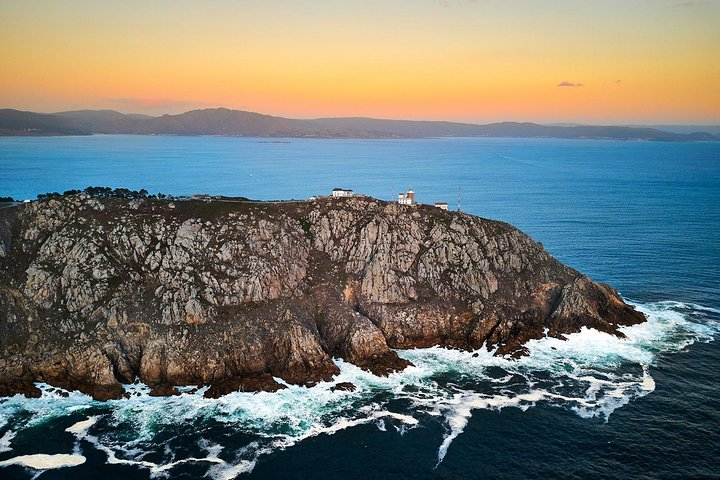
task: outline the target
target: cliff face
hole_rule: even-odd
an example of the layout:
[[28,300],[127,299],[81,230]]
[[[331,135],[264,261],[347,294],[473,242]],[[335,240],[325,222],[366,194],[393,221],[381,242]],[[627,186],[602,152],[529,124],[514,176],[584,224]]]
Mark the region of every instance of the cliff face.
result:
[[139,378],[160,393],[172,393],[172,385],[212,384],[209,396],[237,389],[280,389],[273,376],[298,384],[328,379],[338,371],[331,358],[339,357],[381,375],[407,366],[391,349],[439,345],[467,349],[498,345],[500,353],[521,353],[526,340],[577,331],[585,326],[617,334],[617,326],[642,322],[644,317],[623,302],[612,288],[597,283],[554,260],[540,245],[510,225],[424,206],[401,206],[366,198],[332,199],[293,203],[263,203],[98,199],[78,195],[0,210],[0,396],[15,393],[38,394],[34,380],[83,391],[101,399],[120,397],[122,385]]

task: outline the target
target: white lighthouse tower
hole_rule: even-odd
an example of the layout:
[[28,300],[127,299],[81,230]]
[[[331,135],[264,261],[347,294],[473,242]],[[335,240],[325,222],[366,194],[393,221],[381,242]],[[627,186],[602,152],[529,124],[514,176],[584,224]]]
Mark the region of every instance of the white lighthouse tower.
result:
[[400,193],[398,196],[398,203],[404,205],[413,205],[415,202],[415,194],[411,186],[406,193]]

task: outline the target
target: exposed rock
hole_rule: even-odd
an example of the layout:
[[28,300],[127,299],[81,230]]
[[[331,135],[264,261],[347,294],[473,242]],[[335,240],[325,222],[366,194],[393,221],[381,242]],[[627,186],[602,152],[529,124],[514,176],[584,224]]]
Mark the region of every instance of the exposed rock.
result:
[[215,383],[204,393],[204,398],[218,398],[229,393],[240,391],[241,392],[256,392],[260,391],[275,392],[288,387],[279,383],[269,374],[255,374],[245,376],[226,379]]
[[330,388],[331,392],[340,391],[348,391],[352,392],[355,391],[357,387],[354,384],[350,382],[340,382]]
[[40,395],[33,382],[43,381],[66,389],[78,389],[99,399],[120,398],[123,384],[139,380],[151,386],[154,394],[175,394],[174,385],[212,385],[205,395],[218,396],[234,391],[273,391],[283,387],[273,377],[299,385],[331,379],[339,371],[332,359],[336,356],[382,376],[410,365],[392,349],[441,346],[465,349],[498,347],[499,354],[523,354],[523,343],[547,334],[558,337],[588,327],[619,335],[618,326],[644,321],[643,315],[625,304],[612,288],[597,283],[556,261],[537,243],[510,225],[431,207],[397,205],[366,198],[330,199],[284,204],[220,201],[177,201],[172,204],[158,200],[95,199],[82,194],[0,209],[0,394]]
[[176,396],[181,394],[174,386],[168,385],[155,385],[148,394],[151,396]]

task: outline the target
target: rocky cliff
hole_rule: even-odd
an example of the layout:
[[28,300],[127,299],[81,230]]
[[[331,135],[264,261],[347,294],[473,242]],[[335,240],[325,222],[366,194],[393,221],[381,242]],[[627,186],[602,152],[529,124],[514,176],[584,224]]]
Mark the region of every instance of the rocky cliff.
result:
[[339,357],[381,375],[408,365],[392,349],[439,345],[464,349],[497,347],[498,354],[521,354],[526,340],[578,331],[583,325],[619,335],[618,326],[644,321],[644,316],[625,304],[610,286],[599,284],[554,260],[538,243],[508,224],[424,206],[401,206],[367,198],[331,199],[291,203],[271,203],[191,200],[171,202],[152,199],[94,198],[80,194],[0,210],[0,395],[39,393],[33,383],[40,381],[68,389],[78,389],[102,400],[123,395],[122,384],[140,380],[152,386],[157,394],[173,394],[175,385],[212,385],[206,394],[214,396],[233,390],[281,389],[274,376],[299,385],[331,378],[338,370],[331,358]]

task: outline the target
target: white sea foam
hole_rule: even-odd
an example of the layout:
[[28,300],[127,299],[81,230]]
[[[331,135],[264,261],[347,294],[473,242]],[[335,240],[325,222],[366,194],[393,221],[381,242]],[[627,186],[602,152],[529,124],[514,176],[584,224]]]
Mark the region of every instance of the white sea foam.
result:
[[[258,442],[253,442],[238,451],[234,462],[217,464],[210,467],[206,475],[215,480],[231,480],[236,478],[243,473],[249,473],[254,469],[258,456],[262,454],[271,453],[272,448],[267,447],[260,450]],[[249,453],[251,456],[250,460],[242,458]]]
[[[204,389],[181,388],[179,397],[152,398],[146,385],[126,386],[130,398],[102,403],[74,391],[65,397],[40,384],[43,396],[39,399],[12,398],[0,405],[0,416],[14,431],[91,407],[103,409],[103,415],[92,415],[65,430],[105,453],[108,463],[132,465],[149,470],[153,477],[168,477],[174,468],[187,463],[208,464],[207,476],[219,480],[228,480],[253,470],[258,457],[288,448],[310,437],[333,434],[362,425],[376,425],[379,430],[406,432],[430,417],[445,419],[446,431],[438,450],[437,464],[443,461],[454,439],[462,433],[475,410],[526,409],[538,404],[564,408],[583,417],[598,417],[606,421],[616,409],[656,389],[651,368],[658,355],[679,350],[697,341],[711,341],[720,329],[712,319],[718,310],[674,302],[635,305],[649,317],[647,323],[623,328],[624,339],[586,328],[563,341],[552,337],[528,342],[529,355],[518,360],[496,356],[484,349],[466,352],[435,347],[397,352],[415,365],[385,378],[376,376],[342,360],[335,360],[341,372],[330,382],[322,382],[312,387],[290,385],[275,393],[232,393],[215,400],[203,398]],[[224,446],[198,437],[198,454],[177,458],[168,443],[158,446],[155,437],[166,428],[177,431],[199,422],[224,423],[252,438],[243,448]],[[330,391],[338,382],[351,382],[357,387],[355,391]],[[13,440],[6,431],[0,446]],[[149,451],[154,453],[152,462],[146,458]],[[116,430],[124,432],[121,436],[112,435]]]
[[[446,416],[447,432],[438,451],[438,464],[443,460],[451,443],[464,429],[474,409],[526,408],[540,401],[553,405],[568,407],[583,417],[600,417],[607,420],[614,411],[634,399],[648,394],[655,390],[655,382],[648,370],[658,354],[680,350],[697,341],[710,342],[719,331],[718,324],[712,321],[697,322],[688,318],[688,310],[717,313],[716,309],[704,308],[673,302],[661,302],[652,304],[636,304],[636,308],[648,316],[648,321],[641,324],[622,328],[625,339],[594,330],[584,329],[579,333],[568,335],[565,341],[548,337],[528,342],[529,355],[516,361],[494,356],[484,349],[472,353],[435,348],[402,352],[404,356],[423,368],[438,372],[455,371],[469,378],[484,379],[496,384],[503,393],[490,396],[469,390],[462,390],[451,397],[419,398],[415,400],[416,405],[433,408],[433,414]],[[527,388],[515,393],[506,393],[505,386],[511,382],[508,377],[490,378],[485,375],[490,367],[499,367],[519,378],[523,378]],[[556,382],[541,381],[535,378],[534,372],[549,374]],[[619,374],[616,370],[621,366],[635,366],[636,373]],[[558,393],[566,388],[568,383],[576,386],[570,392]]]
[[0,462],[0,467],[12,465],[19,465],[37,470],[44,470],[77,466],[85,463],[86,459],[83,455],[59,454],[34,454],[30,455],[23,455],[11,458]]
[[129,465],[148,469],[153,477],[162,476],[175,467],[179,465],[190,463],[204,463],[221,464],[226,463],[211,451],[208,456],[203,458],[189,457],[164,463],[157,463],[145,460],[122,458],[118,458],[116,450],[102,443],[98,437],[86,433],[82,433],[82,438],[95,446],[95,448],[103,452],[107,455],[107,464],[114,464]]
[[[7,398],[0,406],[0,421],[6,423],[13,418],[16,432],[23,428],[40,424],[51,419],[61,417],[74,412],[85,409],[99,402],[93,402],[92,398],[79,392],[70,392],[62,391],[44,383],[39,383],[35,385],[42,391],[41,398],[29,399],[20,394]],[[16,424],[18,417],[22,417],[21,423]]]
[[8,452],[12,450],[11,443],[15,436],[16,436],[16,432],[12,431],[13,430],[8,430],[0,439],[0,453]]
[[69,427],[64,430],[67,432],[72,433],[78,437],[83,438],[86,436],[89,429],[91,427],[97,422],[99,416],[92,416],[84,420],[80,421]]

